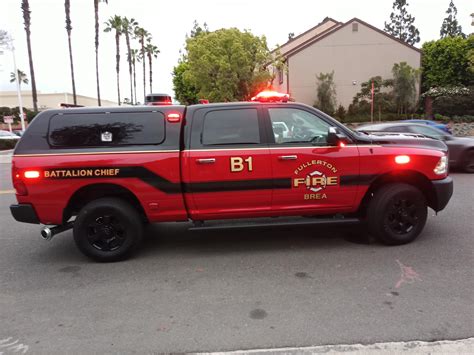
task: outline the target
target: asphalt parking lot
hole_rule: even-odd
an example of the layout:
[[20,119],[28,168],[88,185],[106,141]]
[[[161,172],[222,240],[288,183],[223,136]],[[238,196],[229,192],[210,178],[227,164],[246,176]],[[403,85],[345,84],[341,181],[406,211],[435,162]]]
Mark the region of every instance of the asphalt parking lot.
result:
[[437,216],[431,211],[425,231],[413,244],[389,248],[376,244],[362,244],[348,237],[347,230],[339,228],[296,228],[235,231],[189,232],[184,224],[170,223],[148,227],[145,243],[137,256],[126,262],[106,264],[92,263],[75,249],[70,230],[45,243],[39,236],[40,226],[16,223],[10,215],[8,206],[16,200],[11,192],[9,164],[0,164],[0,288],[0,341],[10,338],[28,346],[32,353],[176,352],[193,351],[211,351],[334,344],[370,343],[391,341],[464,339],[474,335],[474,223],[474,175],[454,173],[455,193],[448,207]]

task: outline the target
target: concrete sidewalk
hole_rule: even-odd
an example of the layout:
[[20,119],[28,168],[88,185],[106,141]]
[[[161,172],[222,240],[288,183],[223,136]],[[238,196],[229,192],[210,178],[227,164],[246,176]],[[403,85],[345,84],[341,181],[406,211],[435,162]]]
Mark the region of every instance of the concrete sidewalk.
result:
[[13,150],[3,150],[5,151],[0,151],[0,164],[10,164],[12,160],[12,158]]
[[331,354],[358,355],[387,354],[393,355],[402,353],[405,354],[474,354],[474,338],[461,339],[463,340],[447,341],[425,342],[421,341],[395,342],[378,343],[367,345],[358,344],[348,345],[334,345],[307,347],[279,348],[271,349],[245,350],[224,352],[200,353],[201,354],[208,354],[217,355],[224,354],[226,355],[241,354]]

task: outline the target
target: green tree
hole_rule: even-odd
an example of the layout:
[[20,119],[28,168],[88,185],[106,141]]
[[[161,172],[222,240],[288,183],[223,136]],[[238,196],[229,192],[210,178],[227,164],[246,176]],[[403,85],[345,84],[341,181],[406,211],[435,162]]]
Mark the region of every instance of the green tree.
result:
[[116,56],[116,78],[118,101],[117,101],[119,106],[121,105],[120,90],[120,75],[119,77],[120,69],[120,37],[122,34],[122,27],[123,29],[122,18],[116,15],[112,17],[105,23],[106,27],[103,32],[108,32],[115,31]]
[[[151,37],[150,33],[143,28],[138,26],[136,26],[134,30],[134,37],[139,40],[140,47],[140,51],[139,53],[142,59],[146,57],[145,49],[145,44]],[[145,102],[146,92],[146,61],[143,59],[142,61],[143,67],[143,88],[144,100]]]
[[235,28],[229,29],[221,29],[213,32],[203,33],[186,39],[186,47],[188,68],[184,75],[196,88],[200,97],[215,101],[233,101],[248,100],[259,91],[267,87],[271,76],[266,66],[272,61],[267,45],[265,37],[258,37],[247,31],[241,31]]
[[411,45],[420,42],[419,31],[414,25],[415,17],[408,13],[407,10],[408,4],[406,0],[395,0],[392,8],[393,10],[390,15],[390,22],[385,22],[385,31],[390,34],[399,39]]
[[154,92],[153,91],[152,82],[153,71],[152,68],[152,64],[153,58],[157,58],[157,56],[160,52],[157,46],[153,45],[149,40],[147,44],[145,47],[145,53],[148,60],[149,68],[149,79],[150,93]]
[[[130,36],[133,36],[134,28],[139,24],[132,18],[130,19],[126,17],[122,17],[122,32],[125,36],[127,49],[127,60],[129,69],[130,89],[130,101],[133,106],[134,94],[133,75],[132,56],[132,52],[130,40]],[[136,98],[136,93],[135,96]]]
[[452,0],[451,0],[448,8],[446,12],[447,16],[443,21],[440,32],[440,37],[443,38],[448,36],[452,37],[459,36],[466,37],[462,31],[462,27],[458,23],[456,16],[457,16],[457,9],[454,4]]
[[423,91],[428,91],[431,87],[464,86],[470,86],[474,85],[474,72],[470,70],[471,65],[470,58],[470,53],[474,52],[474,35],[470,35],[466,40],[459,36],[455,37],[448,37],[435,41],[425,42],[422,48],[423,52],[422,61],[422,83]]
[[[172,77],[173,75],[173,85],[176,99],[182,104],[188,105],[197,104],[198,102],[198,91],[199,91],[189,78],[189,74],[187,74],[189,67],[187,56],[183,54],[179,60],[178,65],[173,68]],[[189,37],[187,34],[185,39],[194,38],[202,34],[208,34],[209,30],[205,22],[202,27],[195,19]]]
[[17,77],[14,72],[11,72],[10,75],[10,83],[16,82],[18,76],[19,83],[20,89],[21,91],[21,85],[22,83],[27,84],[29,83],[26,73],[18,69],[17,70]]
[[70,16],[70,0],[65,0],[64,7],[65,5],[66,27],[67,35],[68,39],[69,57],[70,61],[71,79],[72,83],[73,99],[74,105],[77,105],[76,89],[75,84],[74,70],[72,49],[71,36],[72,28]]
[[21,4],[22,14],[23,12],[24,28],[26,33],[28,56],[29,60],[30,74],[32,90],[33,107],[34,111],[38,111],[37,98],[37,93],[35,75],[33,63],[33,58],[31,44],[31,12],[28,0],[22,0]]
[[182,104],[187,105],[198,104],[198,90],[190,80],[186,78],[185,74],[189,69],[189,65],[186,60],[180,60],[177,66],[174,67],[172,72],[173,80],[173,86],[175,94],[176,99]]
[[336,92],[334,80],[334,71],[330,73],[320,73],[317,77],[317,97],[314,106],[320,110],[330,115],[334,114],[336,106]]
[[187,37],[195,38],[201,34],[205,34],[209,33],[209,30],[207,24],[204,22],[203,26],[202,26],[195,20],[193,24],[193,27],[190,33],[190,36]]
[[95,22],[94,20],[95,28],[95,55],[96,77],[96,82],[97,92],[98,106],[101,106],[100,88],[99,77],[99,56],[98,52],[99,48],[99,3],[104,1],[107,5],[108,4],[108,0],[94,0],[94,14]]
[[354,96],[351,111],[356,111],[359,113],[368,114],[370,111],[370,102],[372,99],[372,82],[374,85],[374,109],[380,114],[382,113],[395,112],[394,96],[391,89],[393,86],[393,79],[388,79],[384,80],[381,76],[376,76],[369,79],[368,81],[361,83],[361,90]]
[[411,67],[405,61],[400,63],[395,63],[392,69],[393,79],[393,93],[398,112],[399,114],[408,113],[408,111],[414,109],[417,98],[417,90],[416,86],[419,75],[419,71]]

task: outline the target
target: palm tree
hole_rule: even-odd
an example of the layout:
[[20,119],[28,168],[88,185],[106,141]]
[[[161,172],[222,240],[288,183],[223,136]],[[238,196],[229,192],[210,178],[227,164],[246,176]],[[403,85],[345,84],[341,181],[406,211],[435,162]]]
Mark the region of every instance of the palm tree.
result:
[[133,35],[134,28],[138,25],[138,21],[137,23],[133,18],[129,19],[127,17],[123,17],[122,20],[122,32],[125,36],[127,48],[127,59],[129,67],[130,89],[130,100],[132,105],[133,103],[133,94],[132,73],[132,64],[130,40],[130,35]]
[[113,30],[115,31],[116,53],[116,72],[118,103],[119,107],[121,105],[120,92],[120,80],[119,76],[120,70],[120,36],[122,35],[122,31],[123,25],[121,16],[115,15],[108,20],[105,24],[107,26],[104,30],[104,32],[110,32]]
[[133,79],[134,95],[133,100],[135,104],[137,104],[136,89],[136,64],[137,60],[139,62],[140,60],[139,55],[139,51],[136,49],[131,49],[131,60],[133,75]]
[[71,37],[71,33],[72,29],[70,15],[70,0],[65,0],[64,6],[65,4],[66,26],[67,34],[68,38],[69,54],[70,59],[71,77],[72,83],[73,99],[74,105],[77,105],[76,91],[75,84],[74,72],[73,59],[72,50]]
[[[145,41],[147,41],[151,38],[149,32],[142,28],[137,26],[134,31],[135,39],[136,37],[139,41],[141,47],[140,52],[140,56],[143,58],[145,57]],[[146,73],[145,60],[143,59],[143,87],[144,99],[145,101],[146,93]]]
[[152,86],[152,62],[153,58],[157,58],[158,53],[160,53],[159,48],[148,41],[147,45],[145,47],[145,52],[148,59],[149,65],[149,77],[150,93],[154,92],[153,91]]
[[23,17],[27,41],[27,45],[28,53],[29,60],[30,74],[32,89],[33,107],[34,111],[38,111],[37,100],[37,94],[35,76],[34,72],[32,52],[31,45],[31,32],[30,28],[31,24],[31,13],[28,0],[22,0],[21,7],[23,13]]
[[19,83],[20,89],[21,91],[21,85],[22,83],[27,84],[29,83],[26,73],[18,69],[17,72],[17,77],[14,72],[11,72],[10,75],[10,83],[16,82],[18,76]]
[[101,106],[100,90],[99,77],[99,67],[98,63],[99,59],[98,57],[99,37],[99,2],[103,1],[107,4],[108,4],[108,0],[94,0],[95,22],[95,51],[96,73],[96,78],[97,92],[98,106]]

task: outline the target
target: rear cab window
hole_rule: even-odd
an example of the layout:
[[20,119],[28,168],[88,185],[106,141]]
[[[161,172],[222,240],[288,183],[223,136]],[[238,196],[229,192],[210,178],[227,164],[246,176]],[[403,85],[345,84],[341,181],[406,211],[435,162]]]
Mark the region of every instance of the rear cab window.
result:
[[165,122],[164,115],[159,112],[132,112],[128,113],[86,113],[56,114],[50,118],[48,137],[49,144],[53,147],[64,148],[72,148],[135,145],[157,145],[162,143],[165,139]]

